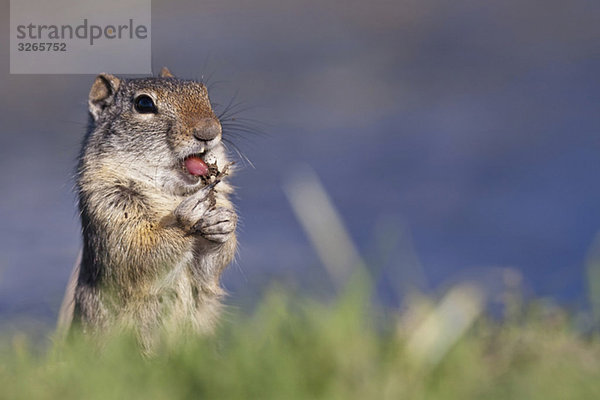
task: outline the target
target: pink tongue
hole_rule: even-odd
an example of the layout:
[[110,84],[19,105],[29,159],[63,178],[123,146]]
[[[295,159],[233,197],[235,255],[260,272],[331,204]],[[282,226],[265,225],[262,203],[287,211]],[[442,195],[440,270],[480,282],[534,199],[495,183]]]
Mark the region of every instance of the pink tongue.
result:
[[198,157],[193,156],[185,159],[185,166],[188,171],[191,175],[198,176],[203,176],[208,174],[209,170],[208,166],[203,160]]

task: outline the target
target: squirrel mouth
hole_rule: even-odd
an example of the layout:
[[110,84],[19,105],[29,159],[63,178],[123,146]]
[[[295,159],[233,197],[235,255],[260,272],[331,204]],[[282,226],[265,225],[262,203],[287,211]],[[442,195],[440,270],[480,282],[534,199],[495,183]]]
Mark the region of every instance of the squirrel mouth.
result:
[[189,155],[184,158],[183,163],[183,167],[184,171],[191,175],[195,177],[199,177],[208,175],[209,171],[209,167],[204,160],[205,153],[195,153]]

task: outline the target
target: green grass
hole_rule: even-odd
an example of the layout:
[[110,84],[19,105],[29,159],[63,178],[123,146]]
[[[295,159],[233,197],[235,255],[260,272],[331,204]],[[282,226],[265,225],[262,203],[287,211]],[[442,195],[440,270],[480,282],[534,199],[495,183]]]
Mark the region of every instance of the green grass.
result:
[[582,399],[600,399],[600,343],[594,336],[583,337],[572,329],[568,314],[558,310],[549,313],[536,306],[515,313],[500,324],[480,314],[457,340],[434,362],[413,352],[408,345],[432,311],[425,301],[402,312],[380,312],[364,305],[369,303],[364,290],[350,290],[336,302],[327,304],[286,295],[284,291],[272,291],[251,316],[230,315],[213,337],[198,338],[190,336],[158,349],[151,358],[142,357],[134,340],[126,336],[114,338],[100,347],[86,339],[77,339],[65,347],[56,346],[43,352],[29,349],[23,336],[17,336],[3,346],[0,355],[0,398],[15,399],[174,399],[207,398],[230,399]]

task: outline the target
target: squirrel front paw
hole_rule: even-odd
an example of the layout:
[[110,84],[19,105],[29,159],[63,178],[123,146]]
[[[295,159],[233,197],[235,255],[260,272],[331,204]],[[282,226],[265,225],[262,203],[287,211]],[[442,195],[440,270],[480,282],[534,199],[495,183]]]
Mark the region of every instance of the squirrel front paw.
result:
[[237,223],[237,215],[233,210],[222,207],[218,207],[213,209],[208,210],[200,220],[194,226],[195,230],[201,234],[206,239],[218,243],[225,243],[235,231]]
[[218,181],[201,189],[186,199],[175,209],[174,214],[180,226],[189,234],[199,234],[208,240],[218,243],[223,243],[228,240],[235,230],[237,222],[237,216],[235,212],[229,208],[219,207],[215,208],[216,202],[214,188]]
[[215,184],[210,184],[199,190],[181,202],[174,212],[176,218],[178,223],[185,232],[190,234],[196,232],[195,226],[208,210],[214,207],[216,203],[214,191],[213,191]]

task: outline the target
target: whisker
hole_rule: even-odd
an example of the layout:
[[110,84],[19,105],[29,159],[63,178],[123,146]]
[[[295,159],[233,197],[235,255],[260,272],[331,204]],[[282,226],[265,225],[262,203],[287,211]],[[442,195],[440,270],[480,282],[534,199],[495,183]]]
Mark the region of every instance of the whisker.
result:
[[224,127],[235,129],[242,129],[254,131],[254,133],[264,133],[260,127],[256,125],[248,123],[240,122],[222,122],[221,124],[223,128]]
[[219,120],[226,120],[231,118],[235,118],[238,114],[253,110],[256,107],[246,105],[242,103],[236,103],[227,107],[222,113],[218,115]]
[[256,168],[250,159],[246,156],[243,153],[236,144],[232,142],[227,139],[223,139],[223,144],[228,151],[230,151],[228,146],[231,146],[234,150],[238,156],[241,161],[246,163],[252,167],[253,169],[257,169]]
[[239,89],[232,97],[231,99],[223,111],[219,114],[218,115],[218,119],[227,118],[227,113],[234,107],[239,103],[235,103],[236,100],[239,93]]
[[222,119],[225,121],[233,121],[247,123],[254,123],[260,125],[267,125],[262,121],[257,119],[245,117],[230,116],[232,117]]

